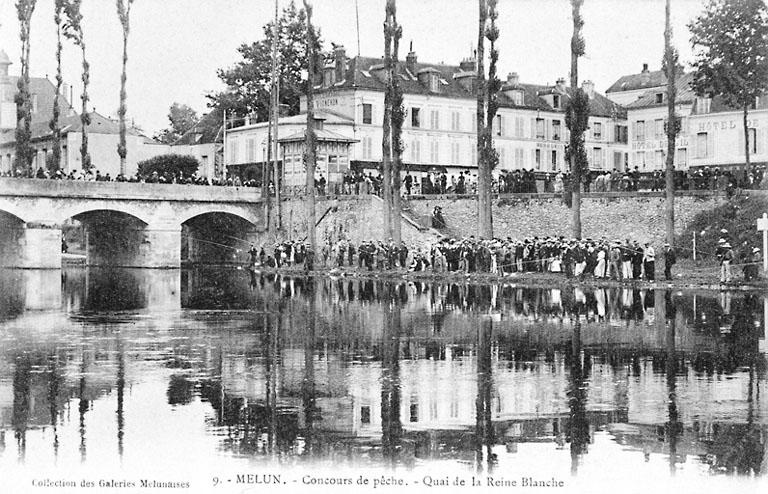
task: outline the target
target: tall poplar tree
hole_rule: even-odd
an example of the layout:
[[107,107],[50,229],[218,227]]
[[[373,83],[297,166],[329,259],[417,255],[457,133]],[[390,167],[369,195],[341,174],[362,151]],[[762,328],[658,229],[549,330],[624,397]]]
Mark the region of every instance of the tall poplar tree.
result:
[[126,159],[127,155],[126,136],[127,92],[126,94],[128,50],[128,38],[130,30],[130,12],[134,0],[116,0],[117,13],[121,24],[123,41],[122,69],[120,93],[120,105],[118,110],[119,124],[119,143],[117,149],[120,160],[120,173],[126,175]]
[[402,28],[397,21],[397,9],[395,0],[387,0],[385,8],[385,23],[384,27],[385,47],[385,64],[387,76],[387,83],[385,97],[384,133],[387,137],[387,143],[383,142],[382,151],[388,150],[388,154],[382,163],[388,162],[389,166],[384,168],[384,193],[385,223],[388,236],[392,238],[394,242],[399,243],[402,237],[401,222],[400,172],[402,165],[402,130],[405,114],[403,106],[403,95],[397,78],[398,70],[399,43],[402,37]]
[[[315,129],[314,110],[314,92],[315,70],[318,63],[317,48],[317,42],[313,25],[311,20],[313,8],[309,0],[303,0],[304,8],[306,12],[306,22],[307,28],[306,37],[307,69],[308,73],[307,90],[307,111],[305,145],[305,167],[306,175],[305,182],[306,194],[305,198],[307,238],[313,253],[317,253],[316,230],[315,174],[317,153],[317,141]],[[314,293],[310,299],[314,300]]]
[[88,112],[88,88],[90,77],[90,71],[89,64],[86,57],[86,48],[82,24],[83,17],[81,10],[82,0],[69,0],[65,7],[66,21],[64,30],[65,36],[80,48],[82,57],[82,74],[83,90],[81,95],[82,107],[80,118],[82,125],[82,140],[80,150],[82,167],[85,171],[91,168],[91,159],[88,150],[88,126],[91,122],[91,118]]
[[33,156],[33,150],[30,144],[31,137],[32,103],[29,89],[30,81],[29,69],[31,41],[30,36],[31,20],[36,4],[36,0],[17,0],[16,5],[17,15],[20,25],[21,55],[21,74],[17,82],[18,92],[15,98],[17,109],[16,152],[17,168],[30,175]]
[[582,237],[581,212],[581,190],[583,173],[589,167],[584,144],[584,134],[588,127],[589,109],[589,97],[578,85],[578,59],[585,54],[585,43],[581,33],[584,22],[580,12],[585,0],[571,0],[573,27],[573,32],[571,40],[571,67],[570,74],[571,96],[566,107],[566,125],[570,132],[570,139],[568,147],[568,158],[570,165],[571,177],[570,186],[572,194],[572,227],[573,237],[578,238]]
[[666,171],[665,176],[666,186],[665,221],[666,239],[670,246],[674,248],[674,165],[676,146],[676,138],[680,129],[679,120],[675,112],[677,68],[678,55],[672,44],[671,9],[671,0],[666,0],[665,11],[665,51],[663,64],[667,80],[667,104],[668,114],[666,127],[667,141]]
[[720,96],[726,104],[742,110],[745,160],[744,170],[745,176],[750,170],[750,140],[748,122],[749,110],[755,106],[756,101],[768,88],[768,7],[764,0],[709,0],[702,14],[689,24],[691,40],[695,53],[693,85],[698,95]]
[[477,67],[476,95],[477,101],[476,118],[477,122],[478,190],[478,236],[482,238],[493,238],[490,196],[490,185],[487,181],[486,169],[489,165],[487,161],[489,147],[487,143],[491,140],[491,130],[487,125],[486,119],[487,101],[487,93],[484,58],[485,52],[486,27],[489,15],[489,9],[488,0],[479,0],[478,38],[476,67]]
[[57,70],[56,75],[56,92],[54,99],[52,113],[52,119],[49,124],[52,134],[53,141],[52,152],[52,168],[58,170],[61,166],[61,130],[59,121],[61,113],[60,99],[63,84],[62,65],[61,57],[63,48],[62,41],[62,30],[64,7],[67,0],[55,0],[54,9],[54,21],[56,25],[57,42],[56,51]]
[[385,7],[385,20],[383,29],[384,37],[384,56],[383,61],[386,80],[386,87],[384,97],[384,106],[382,128],[382,193],[385,237],[390,237],[392,230],[392,217],[394,213],[391,207],[392,171],[391,167],[392,157],[392,130],[391,126],[392,102],[391,83],[395,76],[393,69],[391,50],[392,46],[393,24],[390,9],[390,2],[387,0]]

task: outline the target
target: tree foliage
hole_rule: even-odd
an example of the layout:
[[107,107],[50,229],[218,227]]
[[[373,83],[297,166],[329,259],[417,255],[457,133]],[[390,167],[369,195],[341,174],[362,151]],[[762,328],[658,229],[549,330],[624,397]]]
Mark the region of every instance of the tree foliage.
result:
[[130,30],[130,12],[134,0],[116,0],[116,5],[118,17],[122,28],[123,40],[122,68],[120,94],[120,105],[118,110],[119,124],[119,142],[117,150],[120,158],[120,172],[125,174],[125,167],[127,154],[126,137],[126,133],[127,95],[126,90],[128,53],[127,48],[128,38]]
[[63,16],[66,0],[55,0],[54,9],[54,20],[56,27],[57,39],[56,52],[57,70],[55,79],[56,81],[56,92],[53,103],[52,116],[49,126],[52,132],[53,144],[52,148],[51,161],[47,165],[48,169],[54,171],[60,169],[61,157],[61,131],[59,122],[60,116],[60,97],[63,84],[62,65],[62,61],[61,57],[63,48],[62,40]]
[[170,123],[169,127],[159,132],[154,138],[166,144],[172,144],[193,127],[200,121],[197,112],[188,105],[175,102],[169,108],[168,118]]
[[82,125],[82,140],[80,150],[83,170],[91,168],[91,159],[88,150],[88,135],[87,128],[91,122],[90,114],[88,112],[88,104],[89,100],[88,89],[90,78],[90,67],[86,57],[86,47],[82,23],[83,19],[81,8],[82,0],[67,0],[64,5],[64,12],[66,16],[66,21],[64,25],[64,35],[74,43],[81,50],[82,62],[82,76],[83,90],[81,95],[82,107],[80,116]]
[[174,154],[160,155],[138,163],[138,172],[141,176],[146,177],[150,176],[155,172],[168,178],[173,177],[177,177],[181,174],[186,178],[193,176],[197,171],[199,166],[198,160],[193,156]]
[[578,59],[585,54],[585,43],[582,33],[584,22],[581,12],[584,0],[571,0],[573,30],[570,44],[571,58],[570,84],[572,93],[566,106],[566,125],[570,131],[570,140],[566,150],[566,158],[570,164],[571,178],[570,182],[573,236],[581,239],[581,189],[583,173],[588,170],[588,162],[584,142],[584,134],[588,126],[589,110],[589,97],[578,85]]
[[738,108],[749,105],[768,88],[768,8],[763,0],[709,0],[703,13],[688,25],[692,35],[691,40],[695,53],[694,70],[694,87],[699,94],[722,97],[726,104]]
[[[208,95],[210,105],[226,110],[229,114],[242,117],[255,114],[260,121],[267,121],[269,114],[272,59],[271,51],[274,21],[270,21],[263,28],[263,38],[250,44],[242,44],[237,50],[243,58],[232,67],[218,70],[218,76],[226,85],[228,90]],[[280,82],[280,103],[287,106],[290,115],[299,114],[299,101],[306,88],[306,82],[302,76],[307,67],[306,34],[307,36],[306,10],[297,8],[296,3],[292,1],[283,11],[278,23],[278,75]],[[315,29],[316,52],[320,54],[322,46],[319,30]]]
[[17,0],[16,5],[17,15],[20,25],[21,55],[21,75],[18,80],[18,92],[15,98],[15,102],[17,106],[16,153],[16,163],[26,171],[31,171],[33,152],[30,142],[31,138],[32,102],[31,104],[29,65],[31,42],[30,36],[31,24],[31,18],[36,5],[36,0]]
[[749,169],[749,135],[747,125],[747,113],[757,98],[768,89],[768,8],[764,0],[709,0],[702,14],[688,25],[695,54],[693,87],[699,95],[720,96],[727,105],[743,110],[746,163],[744,168]]

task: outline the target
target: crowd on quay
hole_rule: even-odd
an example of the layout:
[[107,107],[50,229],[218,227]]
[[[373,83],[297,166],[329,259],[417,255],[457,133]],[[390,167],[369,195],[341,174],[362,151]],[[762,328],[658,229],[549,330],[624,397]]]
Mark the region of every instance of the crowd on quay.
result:
[[[641,245],[638,241],[583,240],[567,239],[563,237],[529,238],[522,240],[504,239],[482,240],[471,236],[463,239],[443,238],[431,245],[423,247],[410,247],[403,242],[365,241],[356,246],[347,240],[340,240],[334,243],[326,242],[316,255],[306,243],[299,241],[287,241],[275,245],[273,249],[250,247],[250,260],[252,265],[279,268],[295,266],[311,270],[316,264],[328,268],[355,268],[365,271],[407,270],[413,272],[474,274],[479,273],[507,276],[517,273],[561,273],[570,278],[586,278],[624,280],[655,280],[657,253],[649,243]],[[666,279],[671,279],[676,257],[675,251],[666,244],[661,253]]]
[[[295,267],[313,271],[316,267],[344,269],[349,268],[364,271],[388,271],[395,270],[436,274],[454,273],[511,276],[517,273],[560,273],[566,277],[582,280],[586,278],[622,281],[635,280],[655,281],[658,260],[665,280],[672,280],[677,257],[675,250],[665,243],[658,253],[651,244],[628,239],[611,241],[604,238],[579,240],[562,237],[535,237],[517,240],[511,238],[486,240],[470,237],[461,239],[443,238],[430,245],[420,247],[408,246],[405,242],[383,241],[365,241],[357,245],[347,240],[325,242],[318,253],[313,252],[308,244],[302,241],[287,241],[276,244],[271,248],[263,246],[259,249],[252,245],[249,252],[251,265],[281,269]],[[738,260],[743,268],[745,281],[757,280],[762,259],[759,247],[747,248],[738,258],[727,239],[727,231],[719,241],[714,257],[720,268],[721,283],[733,282],[733,266]]]
[[[18,170],[14,173],[2,172],[0,176],[65,180],[206,185],[244,187],[262,187],[261,181],[254,178],[247,179],[233,173],[225,178],[210,178],[198,175],[168,174],[155,172],[143,175],[138,172],[130,176],[103,174],[97,169],[73,170],[68,173],[58,170],[53,172],[41,167],[35,172]],[[738,188],[768,188],[768,177],[765,173],[765,166],[753,166],[746,179],[739,173],[717,167],[703,167],[676,172],[674,178],[676,190],[716,190],[731,193]],[[420,173],[407,171],[402,181],[401,191],[404,196],[414,195],[477,194],[477,175],[469,170],[449,173],[434,170]],[[583,176],[583,190],[587,192],[661,191],[666,189],[665,171],[643,173],[636,167],[625,172],[613,171],[591,171]],[[502,170],[494,174],[492,192],[498,194],[525,193],[562,193],[568,189],[572,178],[569,173],[541,173],[531,170]],[[315,179],[315,188],[318,195],[381,195],[383,178],[380,172],[351,170],[343,174],[339,182],[329,182],[321,172]],[[271,180],[267,185],[274,196],[274,184]],[[303,191],[303,187],[296,187],[286,193]]]

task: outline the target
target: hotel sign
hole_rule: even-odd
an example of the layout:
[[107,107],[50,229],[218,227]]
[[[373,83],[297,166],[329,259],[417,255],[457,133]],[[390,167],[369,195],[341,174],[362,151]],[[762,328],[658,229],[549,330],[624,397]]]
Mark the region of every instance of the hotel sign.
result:
[[[666,150],[667,146],[667,139],[661,140],[637,141],[632,141],[632,150]],[[676,147],[687,147],[689,144],[689,140],[687,136],[685,137],[678,137],[676,140]]]
[[[702,132],[722,130],[739,129],[743,129],[743,125],[741,120],[724,120],[718,121],[702,122],[698,124],[698,132]],[[760,120],[748,120],[747,124],[748,128],[758,128]]]

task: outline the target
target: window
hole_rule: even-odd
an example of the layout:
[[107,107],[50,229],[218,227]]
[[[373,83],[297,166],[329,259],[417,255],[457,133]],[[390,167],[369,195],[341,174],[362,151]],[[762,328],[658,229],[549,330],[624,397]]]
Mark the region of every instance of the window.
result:
[[460,164],[461,160],[460,149],[460,143],[456,141],[455,141],[451,143],[451,163],[454,164]]
[[626,125],[615,125],[615,141],[618,143],[622,143],[626,144],[628,141],[628,129]]
[[695,99],[696,105],[696,114],[705,114],[710,113],[711,103],[711,98],[701,97]]
[[439,161],[439,148],[437,139],[430,142],[430,162],[433,163],[438,163]]
[[645,121],[640,120],[636,122],[635,127],[635,140],[640,141],[646,140],[645,139]]
[[520,169],[526,168],[525,167],[524,158],[524,149],[520,148],[515,148],[515,168]]
[[413,107],[411,110],[411,126],[415,128],[417,128],[421,127],[420,118],[420,108]]
[[560,95],[553,95],[553,108],[558,109],[560,108],[561,103]]
[[676,167],[679,169],[687,166],[687,148],[678,148],[677,151],[676,163]]
[[323,75],[323,86],[328,87],[334,84],[335,82],[335,70],[332,68],[328,68],[330,69],[326,69]]
[[361,106],[363,106],[363,124],[372,124],[373,119],[372,116],[372,104],[366,103],[365,103]]
[[535,152],[535,161],[536,169],[540,169],[541,167],[541,151],[540,149],[536,149]]
[[371,415],[370,412],[370,406],[362,406],[361,409],[361,423],[364,424],[370,424]]
[[502,136],[504,133],[503,119],[502,115],[496,115],[495,119],[494,120],[495,134],[498,136]]
[[697,133],[696,140],[696,158],[709,158],[708,141],[708,133],[703,132],[701,133]]
[[536,124],[536,138],[539,139],[545,139],[545,120],[540,118],[537,118],[535,122]]
[[411,160],[414,162],[420,162],[421,160],[420,149],[420,141],[418,140],[414,140],[413,142],[412,140],[411,153]]
[[232,139],[229,144],[229,149],[228,155],[226,160],[228,164],[235,163],[239,162],[238,151],[239,151],[238,140]]
[[201,158],[201,160],[203,167],[205,167],[207,166],[209,161],[209,157],[207,155],[203,155]]
[[557,150],[552,150],[551,153],[551,170],[557,170],[558,158]]
[[457,111],[453,111],[451,115],[451,130],[455,131],[459,131],[461,130],[460,121],[460,113]]
[[635,154],[635,166],[639,167],[641,169],[645,169],[646,165],[645,158],[645,151],[637,151]]
[[749,150],[750,154],[758,154],[757,139],[757,129],[753,128],[749,128],[748,131],[749,146]]
[[593,168],[602,168],[603,160],[603,152],[602,148],[594,148],[593,151]]
[[524,134],[524,119],[521,117],[516,117],[515,120],[515,136],[519,138],[522,138]]
[[655,96],[655,100],[657,104],[659,104],[663,103],[664,99],[664,94],[662,93],[656,93]]
[[555,140],[560,140],[561,138],[561,124],[560,120],[553,120],[552,123],[552,139]]
[[418,404],[414,403],[413,402],[410,406],[409,410],[410,414],[410,422],[418,422]]
[[519,90],[514,90],[512,93],[512,99],[514,104],[518,106],[522,106],[524,100],[523,95],[523,91]]
[[247,141],[247,162],[251,163],[256,161],[256,138],[249,138]]
[[439,84],[439,78],[437,74],[430,74],[429,77],[429,85],[430,91],[435,92],[439,92],[440,89]]
[[655,138],[659,139],[663,137],[665,133],[664,128],[664,120],[662,119],[656,119],[655,122]]
[[623,153],[619,151],[614,151],[614,161],[613,159],[614,164],[613,166],[615,170],[622,170],[622,165],[624,164]]
[[665,168],[664,167],[664,152],[661,150],[656,150],[654,154],[655,156],[655,161],[654,166],[659,169]]
[[593,123],[593,138],[598,141],[602,140],[602,123],[598,122]]
[[432,110],[430,113],[430,128],[436,130],[440,129],[439,128],[439,111],[437,110]]
[[372,157],[372,138],[369,136],[365,136],[367,137],[363,137],[362,141],[363,151],[363,159],[371,159]]

